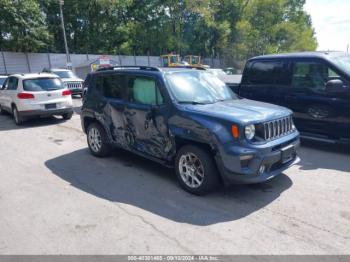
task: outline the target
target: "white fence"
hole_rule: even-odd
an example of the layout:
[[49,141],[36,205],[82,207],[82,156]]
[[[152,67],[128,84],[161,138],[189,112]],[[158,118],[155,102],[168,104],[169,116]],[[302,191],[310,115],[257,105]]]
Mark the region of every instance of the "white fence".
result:
[[[66,67],[66,54],[48,53],[29,53],[7,52],[0,52],[0,74],[28,73],[33,72],[39,72],[46,67]],[[161,61],[159,56],[135,56],[113,55],[107,55],[111,60],[115,61],[120,65],[138,65],[157,66],[161,66]],[[91,61],[96,60],[101,56],[94,54],[71,54],[70,56],[73,68],[80,66]],[[204,58],[203,60],[204,64],[207,64],[214,68],[221,68],[220,58]]]

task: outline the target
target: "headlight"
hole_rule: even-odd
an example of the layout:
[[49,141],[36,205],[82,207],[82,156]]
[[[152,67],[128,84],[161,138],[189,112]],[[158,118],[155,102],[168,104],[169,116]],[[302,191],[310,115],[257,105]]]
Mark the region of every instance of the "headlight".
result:
[[245,135],[248,140],[252,140],[254,138],[255,134],[255,126],[252,124],[245,127]]

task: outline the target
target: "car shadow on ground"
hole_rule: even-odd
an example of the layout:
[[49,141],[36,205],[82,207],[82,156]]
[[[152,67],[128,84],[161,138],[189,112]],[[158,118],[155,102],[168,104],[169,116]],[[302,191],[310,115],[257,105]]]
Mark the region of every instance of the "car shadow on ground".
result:
[[[62,119],[63,118],[59,116],[45,117],[41,118],[37,117],[38,118],[32,118],[25,121],[19,126],[18,126],[14,123],[13,116],[8,113],[4,113],[0,115],[0,131],[14,130],[19,129],[33,128],[37,127],[55,125],[60,124],[70,120],[66,120]],[[75,114],[79,115],[81,110],[81,107],[74,107],[73,110]]]
[[301,146],[302,145],[301,149],[299,153],[301,160],[299,164],[301,170],[312,170],[323,169],[336,170],[341,171],[350,172],[350,145],[341,145],[324,143],[315,141],[307,140],[302,140]]
[[162,217],[178,222],[202,226],[239,219],[245,217],[266,206],[275,200],[293,184],[290,178],[283,174],[266,183],[253,185],[237,185],[226,188],[221,187],[211,194],[200,197],[192,195],[184,191],[178,186],[173,169],[169,169],[143,158],[122,150],[117,150],[112,157],[103,159],[93,157],[86,148],[46,161],[45,164],[54,174],[68,182],[73,186],[97,197],[116,203],[123,203],[137,207]]
[[51,117],[41,118],[37,118],[29,119],[19,126],[17,126],[14,122],[12,115],[8,114],[5,114],[0,116],[0,131],[14,130],[19,129],[23,129],[39,127],[44,126],[56,125],[64,122],[69,120],[64,120],[60,117],[54,117],[56,116]]

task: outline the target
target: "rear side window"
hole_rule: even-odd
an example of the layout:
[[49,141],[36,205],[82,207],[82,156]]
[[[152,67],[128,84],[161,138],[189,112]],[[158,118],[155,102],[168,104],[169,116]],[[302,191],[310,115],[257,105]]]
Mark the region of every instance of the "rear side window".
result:
[[105,97],[118,99],[122,99],[123,95],[123,89],[125,76],[121,75],[114,74],[111,74],[107,75],[103,75],[97,76],[96,81],[96,88],[102,92]]
[[157,86],[156,80],[154,78],[148,77],[139,76],[135,76],[130,78],[129,77],[128,86],[129,102],[148,105],[156,105],[163,104],[163,98]]
[[36,79],[31,79],[23,80],[23,89],[26,91],[34,92],[37,91],[48,91],[62,89],[64,88],[62,83],[60,79],[58,78],[38,78]]
[[10,77],[9,76],[8,81],[6,85],[8,87],[5,89],[10,90],[17,90],[18,80],[18,78],[14,77]]
[[[7,78],[0,78],[0,86],[2,86],[4,83],[6,79]],[[0,88],[1,88],[2,87],[0,87]]]
[[276,61],[277,62],[271,61],[258,61],[252,63],[248,70],[246,77],[246,81],[250,84],[265,85],[273,84],[286,85],[289,83],[289,79],[288,74],[285,63]]

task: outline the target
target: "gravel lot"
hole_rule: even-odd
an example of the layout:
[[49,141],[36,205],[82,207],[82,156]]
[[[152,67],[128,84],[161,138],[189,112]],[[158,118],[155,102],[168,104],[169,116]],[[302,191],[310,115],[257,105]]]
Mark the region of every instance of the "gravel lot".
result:
[[[76,113],[72,120],[48,119],[30,121],[21,127],[16,127],[9,115],[0,116],[0,254],[350,254],[350,149],[304,142],[301,152],[302,162],[275,179],[264,184],[245,186],[233,186],[204,197],[196,197],[184,192],[179,188],[173,171],[123,151],[116,151],[111,158],[97,159],[89,154],[85,137],[81,130],[79,117]],[[81,100],[75,99],[77,114]]]

